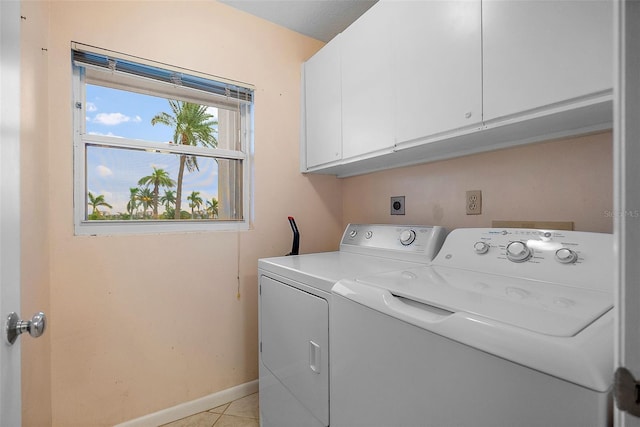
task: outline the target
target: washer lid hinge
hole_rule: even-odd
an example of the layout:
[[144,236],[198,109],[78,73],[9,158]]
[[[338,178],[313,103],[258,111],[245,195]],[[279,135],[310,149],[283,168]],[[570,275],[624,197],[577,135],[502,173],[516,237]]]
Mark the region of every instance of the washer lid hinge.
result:
[[640,383],[633,376],[629,370],[623,367],[618,367],[614,375],[614,382],[613,393],[617,408],[622,411],[630,414],[636,417],[640,417]]

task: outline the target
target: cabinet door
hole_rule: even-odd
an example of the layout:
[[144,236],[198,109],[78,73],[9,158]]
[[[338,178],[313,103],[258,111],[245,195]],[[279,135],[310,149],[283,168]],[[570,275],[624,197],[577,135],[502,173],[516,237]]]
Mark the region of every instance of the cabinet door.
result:
[[395,96],[395,119],[397,142],[402,142],[479,124],[482,120],[481,33],[481,15],[480,0],[466,1],[411,1],[393,2],[392,26],[393,75]]
[[341,104],[341,77],[340,54],[340,36],[337,36],[326,45],[305,63],[305,93],[306,127],[306,167],[309,168],[342,159]]
[[343,160],[352,157],[394,146],[393,127],[393,98],[391,72],[391,49],[389,3],[382,1],[375,5],[342,33],[341,61],[342,65],[342,122]]
[[582,1],[519,1],[485,0],[482,7],[483,41],[484,117],[485,121],[514,114],[612,89],[613,73],[612,10],[613,2],[608,0]]

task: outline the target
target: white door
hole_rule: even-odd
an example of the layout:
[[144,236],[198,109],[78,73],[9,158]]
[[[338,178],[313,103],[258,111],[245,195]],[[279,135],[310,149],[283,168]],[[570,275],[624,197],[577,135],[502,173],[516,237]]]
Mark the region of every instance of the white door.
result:
[[393,105],[393,86],[391,74],[391,56],[390,13],[394,4],[389,2],[378,2],[342,33],[341,63],[342,89],[342,158],[346,159],[380,150],[390,149],[394,146]]
[[392,75],[395,100],[394,119],[396,142],[400,143],[435,135],[457,129],[479,127],[482,119],[481,4],[479,0],[469,1],[407,1],[393,2],[390,14],[391,26]]
[[304,64],[306,123],[306,168],[310,168],[342,159],[342,132],[341,87],[341,65],[340,61],[341,35],[338,35],[328,43]]
[[[328,304],[326,300],[263,275],[260,279],[261,355],[263,364],[323,426],[329,426],[329,362],[328,358],[329,338],[329,315]],[[305,420],[304,425],[318,425],[314,422]]]
[[607,93],[612,87],[612,17],[613,1],[482,1],[483,115],[484,122],[598,93]]
[[[640,260],[640,175],[638,166],[640,162],[640,75],[640,63],[637,56],[640,51],[640,2],[629,0],[623,0],[615,3],[616,68],[614,83],[614,163],[615,194],[614,201],[614,235],[618,257],[617,274],[618,306],[616,326],[616,347],[615,360],[616,366],[626,367],[636,379],[640,379],[640,334],[638,334],[640,319]],[[627,413],[615,411],[615,426],[640,426],[640,419]]]
[[19,78],[20,56],[19,52],[20,18],[20,1],[2,1],[0,3],[0,325],[3,336],[0,340],[0,426],[19,426],[21,422],[20,353],[20,339],[12,347],[5,342],[5,319],[10,312],[18,312],[20,307],[20,217],[19,208],[20,204],[19,191],[20,187],[19,152],[20,114]]

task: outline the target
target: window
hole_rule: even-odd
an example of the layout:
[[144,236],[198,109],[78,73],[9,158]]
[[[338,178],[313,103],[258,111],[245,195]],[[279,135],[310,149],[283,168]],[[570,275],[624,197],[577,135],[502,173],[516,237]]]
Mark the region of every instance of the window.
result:
[[251,206],[251,177],[253,90],[251,86],[129,56],[74,43],[72,49],[74,92],[74,208],[76,234],[106,234],[175,231],[227,230],[248,229]]

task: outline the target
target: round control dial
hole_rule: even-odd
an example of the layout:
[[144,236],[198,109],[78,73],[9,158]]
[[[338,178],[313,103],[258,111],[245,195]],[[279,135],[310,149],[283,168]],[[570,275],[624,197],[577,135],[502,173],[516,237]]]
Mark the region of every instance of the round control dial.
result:
[[349,236],[352,238],[353,238],[358,234],[357,230],[352,230],[349,232]]
[[474,244],[474,251],[478,254],[484,254],[488,252],[490,245],[485,242],[479,241]]
[[558,262],[565,264],[571,264],[576,262],[578,258],[577,253],[570,249],[566,248],[561,248],[555,252],[555,257]]
[[416,235],[415,231],[413,230],[406,230],[402,231],[399,238],[402,245],[407,246],[411,244],[415,241]]
[[532,255],[531,249],[522,241],[513,241],[507,245],[506,250],[506,254],[508,259],[514,262],[523,262],[528,260]]

